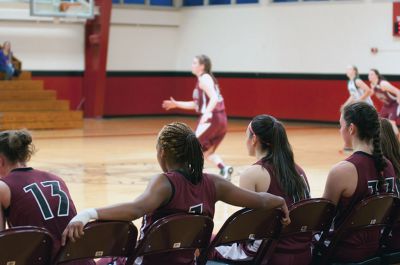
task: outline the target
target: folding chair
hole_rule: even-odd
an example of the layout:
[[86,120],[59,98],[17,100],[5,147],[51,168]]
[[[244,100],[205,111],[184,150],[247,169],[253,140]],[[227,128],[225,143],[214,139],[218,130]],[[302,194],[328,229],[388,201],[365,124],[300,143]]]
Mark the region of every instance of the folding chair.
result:
[[[384,230],[382,238],[382,242],[385,246],[388,242],[390,234],[393,228],[398,229],[400,229],[400,200],[399,198],[395,198],[395,203],[394,205],[391,219],[392,219],[388,227]],[[395,264],[400,263],[400,250],[391,251],[386,249],[383,249],[383,253],[381,257],[382,261],[382,264]]]
[[335,215],[335,205],[329,200],[320,198],[316,199],[311,199],[303,200],[292,205],[289,207],[290,212],[291,224],[283,228],[279,236],[279,240],[275,241],[270,246],[271,250],[268,251],[273,255],[280,240],[295,236],[301,235],[305,235],[309,234],[310,238],[310,253],[311,251],[312,239],[312,235],[319,232],[328,231],[332,223],[332,221]]
[[372,228],[380,228],[384,227],[388,224],[395,197],[394,195],[374,195],[363,200],[357,204],[344,221],[334,232],[332,238],[329,238],[330,243],[327,247],[324,243],[326,236],[321,237],[319,244],[318,254],[314,258],[314,263],[323,265],[326,264],[333,264],[337,265],[341,264],[352,265],[380,265],[381,260],[377,253],[372,253],[362,261],[349,263],[345,263],[335,262],[335,258],[334,256],[337,245],[347,236],[354,232],[361,231],[365,231]]
[[83,260],[106,257],[128,257],[133,255],[136,243],[138,232],[135,226],[131,222],[115,221],[104,221],[99,222],[92,222],[86,225],[84,229],[85,235],[74,243],[72,241],[68,241],[66,245],[61,248],[56,258],[55,264],[63,264],[61,263],[77,260]]
[[[269,253],[262,250],[269,249],[269,246],[273,240],[277,239],[282,227],[281,221],[282,215],[282,211],[274,209],[272,210],[252,209],[241,209],[229,217],[211,243],[207,250],[203,254],[198,265],[209,264],[252,264],[256,265],[260,264],[264,258],[268,260]],[[214,251],[215,247],[222,245],[226,245],[234,243],[244,243],[249,241],[247,240],[264,240],[254,258],[237,261],[233,260],[215,261],[206,261],[212,251]]]
[[16,227],[0,232],[0,264],[9,265],[50,265],[53,251],[53,239],[50,233],[45,229],[37,227],[27,226],[22,227]]
[[[193,251],[193,258],[199,256],[201,251],[203,251],[209,244],[214,225],[212,219],[206,216],[190,214],[174,214],[161,219],[152,224],[139,243],[135,251],[134,255],[130,257],[126,263],[126,265],[133,265],[136,258],[141,257],[145,260],[149,257],[159,254],[164,254],[174,252],[185,253]],[[171,261],[165,261],[165,264],[172,264]],[[145,261],[144,264],[148,264]]]

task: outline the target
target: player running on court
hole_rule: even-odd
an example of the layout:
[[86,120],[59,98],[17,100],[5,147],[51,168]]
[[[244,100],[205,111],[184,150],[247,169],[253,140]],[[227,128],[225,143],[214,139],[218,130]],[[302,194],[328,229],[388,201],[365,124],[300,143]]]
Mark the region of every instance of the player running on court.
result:
[[222,96],[216,79],[212,73],[212,66],[210,58],[205,55],[200,55],[193,58],[192,69],[192,73],[197,76],[198,80],[196,87],[193,92],[193,101],[178,101],[171,97],[170,100],[165,100],[162,105],[164,109],[169,110],[176,108],[190,110],[194,110],[201,115],[195,132],[202,146],[205,158],[214,164],[220,169],[220,173],[225,179],[230,180],[234,169],[230,166],[225,165],[220,156],[215,153],[226,134],[227,130],[227,116],[225,110],[224,100]]

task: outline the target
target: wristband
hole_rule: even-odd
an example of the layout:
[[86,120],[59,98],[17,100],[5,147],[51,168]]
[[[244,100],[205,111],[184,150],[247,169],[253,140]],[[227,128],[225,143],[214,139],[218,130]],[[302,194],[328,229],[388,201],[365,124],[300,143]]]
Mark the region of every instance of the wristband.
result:
[[70,222],[70,223],[77,222],[81,222],[83,225],[84,226],[91,220],[97,220],[98,218],[98,214],[96,210],[97,209],[91,208],[89,209],[83,210],[83,211],[79,213],[74,217],[72,219]]

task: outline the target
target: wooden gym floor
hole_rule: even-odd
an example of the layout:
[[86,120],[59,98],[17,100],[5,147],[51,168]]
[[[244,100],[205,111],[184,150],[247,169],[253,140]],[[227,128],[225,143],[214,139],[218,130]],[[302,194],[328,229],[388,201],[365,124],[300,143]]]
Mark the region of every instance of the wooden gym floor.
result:
[[[144,190],[150,177],[160,172],[156,157],[156,151],[155,147],[157,134],[163,125],[175,121],[183,121],[194,127],[196,119],[186,117],[141,117],[139,118],[126,118],[95,120],[90,119],[84,121],[84,129],[70,130],[53,130],[33,131],[37,152],[32,159],[30,165],[38,169],[50,171],[65,179],[78,210],[90,207],[97,207],[120,202],[132,200]],[[336,125],[285,123],[290,141],[293,147],[297,163],[303,167],[308,177],[313,198],[322,195],[327,174],[331,166],[346,157],[338,152],[343,145]],[[235,170],[232,182],[238,184],[238,175],[249,165],[255,162],[255,158],[248,156],[245,144],[245,130],[250,120],[229,120],[229,131],[218,152],[228,164],[234,166]],[[215,224],[217,230],[229,215],[237,209],[219,202],[216,207]],[[207,163],[205,171],[214,173],[218,172],[211,164]],[[140,226],[140,219],[134,222]]]

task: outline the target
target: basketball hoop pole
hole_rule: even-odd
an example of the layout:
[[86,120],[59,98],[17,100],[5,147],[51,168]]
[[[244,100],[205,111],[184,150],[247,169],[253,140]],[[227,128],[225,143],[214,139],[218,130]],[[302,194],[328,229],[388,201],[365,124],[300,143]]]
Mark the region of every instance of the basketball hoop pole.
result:
[[85,28],[85,68],[83,84],[83,97],[85,98],[84,111],[85,118],[86,117],[98,118],[104,116],[104,106],[106,83],[106,74],[107,58],[109,38],[109,33],[111,14],[112,4],[112,0],[96,0],[95,3],[99,8],[100,12],[93,20],[87,20]]

